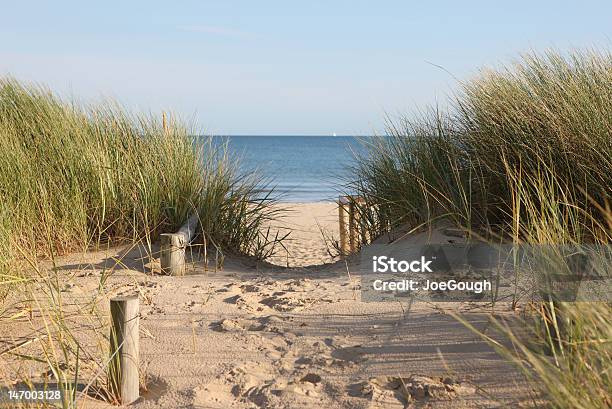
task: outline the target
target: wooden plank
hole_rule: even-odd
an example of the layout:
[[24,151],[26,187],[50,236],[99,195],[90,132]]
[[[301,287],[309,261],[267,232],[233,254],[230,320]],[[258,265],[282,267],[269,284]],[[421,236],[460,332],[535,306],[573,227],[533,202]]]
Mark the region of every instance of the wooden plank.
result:
[[196,234],[199,221],[198,215],[194,214],[188,218],[188,219],[183,225],[177,232],[176,234],[182,235],[184,240],[186,244],[189,244],[195,235]]

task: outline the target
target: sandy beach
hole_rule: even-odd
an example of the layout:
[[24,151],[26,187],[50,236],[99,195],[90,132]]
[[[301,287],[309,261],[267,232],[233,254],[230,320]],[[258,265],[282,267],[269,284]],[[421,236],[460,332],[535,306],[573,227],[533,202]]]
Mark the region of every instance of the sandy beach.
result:
[[530,2],[430,5],[322,2],[203,2],[140,5],[106,2],[86,7],[60,2],[6,2],[0,63],[0,408],[269,409],[504,408],[612,409],[612,258],[612,58],[608,4],[544,5]]
[[339,239],[338,211],[335,203],[327,202],[319,202],[317,203],[289,203],[280,205],[288,211],[284,218],[275,225],[282,232],[290,231],[291,233],[285,244],[286,249],[281,249],[276,256],[272,257],[269,261],[280,266],[300,267],[330,263],[337,260],[336,253],[331,242]]
[[[222,271],[206,271],[196,258],[184,278],[157,275],[157,259],[147,263],[143,248],[118,248],[62,258],[55,269],[72,281],[63,292],[67,322],[83,328],[76,333],[92,355],[83,354],[83,382],[96,371],[93,362],[99,353],[94,322],[84,323],[77,312],[100,284],[103,269],[115,265],[115,272],[104,281],[104,296],[97,301],[104,317],[108,312],[108,298],[118,295],[139,293],[141,305],[141,366],[146,389],[134,408],[369,408],[438,407],[442,408],[517,407],[528,395],[521,376],[483,341],[447,313],[463,309],[461,305],[417,303],[410,305],[394,302],[360,302],[359,276],[347,274],[345,262],[321,264],[330,260],[320,236],[319,225],[333,232],[337,209],[334,204],[292,205],[293,215],[284,222],[296,230],[294,239],[288,247],[290,268],[228,257]],[[1,329],[0,350],[45,331],[40,319],[24,317]],[[0,357],[2,381],[12,381],[11,376],[27,371],[33,379],[44,377],[35,363],[13,360],[9,354]],[[489,325],[485,311],[471,310],[465,317],[480,331]],[[111,407],[86,395],[81,401],[81,407]],[[22,354],[36,351],[36,342],[19,348]],[[349,270],[356,270],[357,259],[349,259]]]

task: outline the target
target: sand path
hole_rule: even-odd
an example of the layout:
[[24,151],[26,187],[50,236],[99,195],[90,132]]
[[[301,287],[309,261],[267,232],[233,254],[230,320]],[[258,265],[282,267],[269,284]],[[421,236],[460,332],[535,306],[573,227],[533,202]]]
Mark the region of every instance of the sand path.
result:
[[[457,309],[458,305],[401,304],[394,302],[365,303],[360,301],[358,275],[348,276],[344,263],[290,269],[268,265],[254,265],[246,260],[229,259],[221,272],[206,271],[196,263],[184,278],[152,275],[146,271],[155,265],[136,266],[142,263],[138,249],[129,252],[114,250],[88,254],[86,260],[75,257],[62,260],[66,274],[76,273],[76,285],[66,290],[66,297],[82,298],[99,285],[102,267],[115,257],[122,257],[123,263],[105,283],[108,296],[137,292],[141,295],[141,359],[149,388],[134,408],[389,408],[418,407],[448,408],[517,407],[528,393],[521,376],[486,344],[446,313],[444,309]],[[326,256],[325,245],[314,238],[318,229],[311,219],[310,228],[302,229],[302,249],[292,262],[298,264]],[[289,223],[308,225],[308,218],[325,219],[330,230],[334,228],[334,205],[314,205],[318,212],[302,213]],[[483,329],[489,325],[485,312],[472,312],[465,316],[478,328]],[[11,328],[11,337],[2,338],[5,343],[16,342],[24,328]],[[105,407],[109,406],[85,397],[81,407]],[[103,312],[108,303],[100,303]],[[353,259],[348,268],[355,269]]]

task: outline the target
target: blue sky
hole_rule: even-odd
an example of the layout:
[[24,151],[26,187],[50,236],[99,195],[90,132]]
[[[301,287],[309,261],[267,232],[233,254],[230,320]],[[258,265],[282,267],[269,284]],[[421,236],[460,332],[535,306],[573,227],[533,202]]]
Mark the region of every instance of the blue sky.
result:
[[520,52],[556,47],[609,47],[612,40],[612,2],[486,1],[411,2],[407,1],[199,1],[149,2],[42,2],[16,1],[3,3],[0,30],[0,74],[9,74],[19,79],[46,84],[66,97],[92,102],[105,97],[115,98],[133,110],[157,112],[171,109],[197,124],[204,133],[226,134],[367,134],[382,130],[385,114],[410,113],[428,104],[443,103],[460,80],[469,79],[483,66],[494,66],[514,59]]

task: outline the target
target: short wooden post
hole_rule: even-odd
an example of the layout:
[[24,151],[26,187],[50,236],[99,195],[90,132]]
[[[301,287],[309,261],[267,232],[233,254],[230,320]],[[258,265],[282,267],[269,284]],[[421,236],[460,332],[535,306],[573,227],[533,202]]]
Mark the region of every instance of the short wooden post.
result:
[[350,251],[352,255],[357,252],[359,248],[359,214],[355,200],[352,198],[349,204],[349,231]]
[[166,233],[160,235],[161,248],[160,257],[160,262],[162,273],[178,276],[185,275],[185,250],[195,234],[199,220],[197,215],[192,215],[177,233]]
[[112,322],[110,338],[110,350],[111,356],[109,372],[109,383],[115,395],[119,398],[122,405],[127,405],[139,399],[139,300],[137,295],[111,298],[110,303],[110,309]]
[[338,202],[339,210],[340,250],[342,256],[355,253],[360,249],[362,237],[365,237],[366,233],[362,226],[359,205],[365,203],[363,198],[356,196],[340,196]]
[[352,211],[353,225],[353,238],[354,248],[353,252],[359,251],[361,247],[362,240],[365,240],[367,235],[365,227],[362,222],[362,210],[363,212],[365,207],[364,205],[366,202],[362,197],[358,196],[354,196],[352,201],[353,205]]
[[161,269],[162,273],[171,275],[180,276],[185,275],[185,250],[186,244],[183,235],[177,234],[168,233],[160,235],[161,246],[160,261]]
[[340,246],[340,250],[341,256],[345,256],[349,254],[348,226],[349,213],[347,208],[349,204],[349,201],[346,196],[340,196],[338,201],[339,215],[339,224]]

